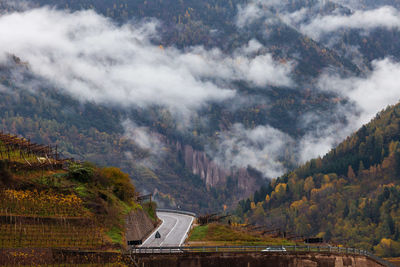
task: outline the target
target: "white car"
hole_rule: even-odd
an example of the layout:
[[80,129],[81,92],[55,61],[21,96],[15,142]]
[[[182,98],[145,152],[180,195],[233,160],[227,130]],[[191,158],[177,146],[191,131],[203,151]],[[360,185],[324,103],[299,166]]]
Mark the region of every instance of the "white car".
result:
[[267,248],[262,250],[262,252],[286,252],[286,251],[285,247],[281,246],[277,247],[279,246],[275,247],[267,247]]

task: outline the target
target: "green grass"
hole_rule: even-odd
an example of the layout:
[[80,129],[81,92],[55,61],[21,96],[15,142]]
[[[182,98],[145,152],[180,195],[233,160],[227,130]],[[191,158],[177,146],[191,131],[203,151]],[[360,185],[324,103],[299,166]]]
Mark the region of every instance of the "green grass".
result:
[[213,223],[208,225],[195,227],[190,233],[189,238],[189,242],[194,242],[193,244],[201,242],[211,246],[226,245],[263,245],[267,244],[272,245],[294,245],[294,242],[289,241],[285,239],[279,238],[267,237],[260,236],[255,233],[250,233],[243,231],[236,230],[227,225],[217,224]]
[[86,197],[88,196],[88,192],[87,189],[84,184],[81,184],[77,186],[74,189],[74,190],[78,196],[82,197]]
[[113,243],[123,244],[122,243],[122,233],[123,231],[119,227],[113,226],[106,234],[110,237]]
[[260,237],[255,236],[239,231],[233,230],[228,226],[220,224],[210,224],[208,225],[195,227],[191,233],[189,241],[253,241],[251,242],[258,241],[263,241]]
[[155,202],[150,202],[152,203],[143,203],[142,206],[143,209],[154,222],[157,221],[156,210],[157,207]]
[[[22,163],[26,163],[26,162],[20,155],[20,150],[18,149],[13,150],[8,154],[7,152],[3,152],[6,151],[6,147],[0,140],[0,150],[3,151],[2,155],[1,157],[0,155],[0,160],[3,159],[10,159],[10,161],[12,161]],[[36,163],[38,162],[36,156],[32,155],[25,155],[25,159],[29,162],[32,163]]]
[[208,231],[208,225],[203,225],[205,226],[198,226],[193,229],[190,235],[190,237],[189,241],[201,241],[205,239],[207,235]]

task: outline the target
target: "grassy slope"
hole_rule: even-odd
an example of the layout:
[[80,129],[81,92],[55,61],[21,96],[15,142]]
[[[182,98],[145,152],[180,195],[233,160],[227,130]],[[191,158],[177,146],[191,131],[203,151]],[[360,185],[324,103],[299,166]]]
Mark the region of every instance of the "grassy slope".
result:
[[189,234],[189,246],[206,245],[212,246],[233,245],[294,245],[294,242],[289,241],[285,239],[266,236],[263,236],[257,233],[240,230],[239,228],[233,227],[226,225],[213,223],[208,225],[194,227]]
[[[6,219],[11,217],[26,218],[35,217],[39,223],[30,221],[22,221],[19,225],[9,220],[0,227],[0,242],[3,242],[2,247],[22,247],[26,246],[47,247],[95,248],[99,249],[122,248],[124,244],[124,216],[133,209],[143,208],[132,200],[134,195],[133,186],[128,193],[123,191],[127,177],[117,169],[109,168],[98,168],[94,166],[87,165],[85,166],[75,166],[75,177],[72,176],[73,171],[54,170],[46,171],[23,171],[16,173],[11,173],[11,177],[6,180],[2,177],[0,181],[0,216]],[[15,229],[12,240],[5,243],[4,241],[11,236],[7,234],[13,226]],[[85,177],[85,170],[92,172]],[[32,244],[32,239],[41,240]],[[54,243],[45,239],[54,239]],[[46,230],[46,235],[42,234]]]

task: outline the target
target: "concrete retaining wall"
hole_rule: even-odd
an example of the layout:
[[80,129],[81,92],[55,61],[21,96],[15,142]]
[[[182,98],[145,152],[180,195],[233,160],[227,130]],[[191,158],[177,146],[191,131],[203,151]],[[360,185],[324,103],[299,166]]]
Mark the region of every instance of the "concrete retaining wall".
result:
[[152,232],[156,225],[155,226],[153,222],[143,210],[140,209],[133,211],[127,216],[126,221],[126,239],[127,241],[132,240],[142,240],[145,238]]
[[357,255],[347,255],[331,253],[261,253],[231,253],[226,252],[222,253],[214,253],[168,254],[136,255],[135,259],[139,266],[146,267],[161,267],[165,266],[172,267],[184,266],[193,267],[223,267],[227,266],[232,267],[323,267],[381,267],[382,265],[365,256]]

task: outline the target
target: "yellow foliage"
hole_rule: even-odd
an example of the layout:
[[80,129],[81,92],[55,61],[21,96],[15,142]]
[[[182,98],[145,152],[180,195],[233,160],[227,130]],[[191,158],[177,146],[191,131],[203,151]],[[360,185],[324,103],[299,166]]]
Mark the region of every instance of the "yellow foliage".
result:
[[377,246],[374,246],[374,250],[375,250],[378,256],[382,256],[386,257],[394,254],[398,254],[400,250],[400,242],[397,242],[391,239],[386,238],[382,238],[380,242]]
[[306,178],[304,185],[304,189],[307,193],[308,192],[315,187],[313,179],[314,178],[310,176]]
[[325,174],[323,177],[323,183],[329,183],[330,181],[330,180],[329,176]]
[[36,190],[32,191],[28,190],[18,190],[8,189],[0,192],[1,197],[0,202],[0,208],[7,207],[12,213],[24,215],[27,214],[34,215],[61,216],[82,216],[86,214],[82,204],[83,200],[74,194],[61,194],[54,192],[47,192],[43,191],[39,192]]
[[18,191],[10,189],[4,190],[5,197],[11,200],[22,201],[27,201],[41,203],[50,203],[54,205],[76,206],[80,206],[82,204],[82,200],[80,198],[73,194],[66,195],[62,194],[51,193],[43,192],[43,191],[39,193],[37,190],[31,191],[28,190],[24,191]]
[[364,209],[364,208],[366,204],[366,198],[362,198],[360,203],[359,204],[358,208],[360,209]]
[[265,200],[268,204],[270,200],[270,197],[267,193]]
[[318,205],[316,204],[311,205],[309,208],[309,212],[311,213],[319,211],[318,210]]
[[301,207],[305,204],[306,204],[307,200],[304,196],[302,199],[295,201],[290,205],[290,208],[297,209],[299,209]]
[[253,200],[251,203],[251,208],[253,211],[256,207],[255,203],[254,202]]
[[102,168],[100,174],[113,183],[113,191],[120,200],[127,201],[132,200],[135,194],[135,189],[128,174],[127,174],[123,172],[118,168],[112,167],[108,167],[106,168]]
[[279,183],[275,188],[275,192],[278,193],[286,192],[287,184],[285,183]]

